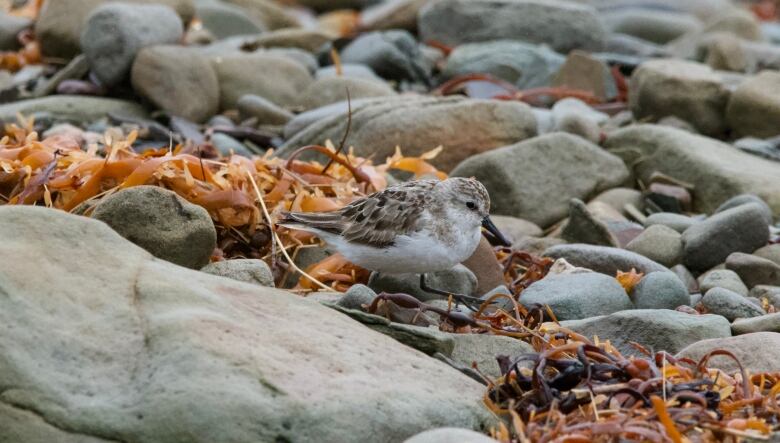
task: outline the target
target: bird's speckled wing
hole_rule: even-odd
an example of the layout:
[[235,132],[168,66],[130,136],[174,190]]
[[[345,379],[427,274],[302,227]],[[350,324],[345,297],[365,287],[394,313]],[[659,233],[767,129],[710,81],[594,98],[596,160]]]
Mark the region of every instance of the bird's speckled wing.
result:
[[337,211],[322,213],[288,213],[280,224],[295,223],[342,236],[347,242],[380,248],[391,246],[398,235],[409,234],[418,230],[420,225],[420,216],[428,203],[430,192],[438,181],[425,180],[399,184],[356,201]]

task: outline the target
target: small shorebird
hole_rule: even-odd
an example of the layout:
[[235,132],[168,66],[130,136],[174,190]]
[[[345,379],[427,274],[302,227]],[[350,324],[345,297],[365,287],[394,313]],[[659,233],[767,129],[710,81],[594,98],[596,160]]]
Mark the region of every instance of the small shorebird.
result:
[[468,259],[477,248],[483,226],[499,243],[509,246],[508,242],[489,218],[490,199],[486,188],[474,178],[450,178],[443,181],[427,180],[405,182],[359,199],[336,211],[313,213],[284,213],[280,225],[290,228],[304,230],[314,233],[328,244],[330,248],[340,253],[349,261],[364,268],[381,273],[419,273],[423,290],[436,293],[442,292],[425,286],[424,273],[446,270]]

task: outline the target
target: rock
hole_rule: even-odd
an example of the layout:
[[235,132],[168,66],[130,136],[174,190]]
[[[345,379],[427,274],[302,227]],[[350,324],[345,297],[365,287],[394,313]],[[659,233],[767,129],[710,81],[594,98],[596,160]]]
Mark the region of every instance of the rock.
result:
[[[700,291],[699,284],[696,279],[692,274],[685,266],[681,265],[676,265],[670,269],[680,280],[686,287],[690,295],[691,294],[695,294]],[[692,303],[691,306],[695,306]]]
[[[553,122],[551,130],[556,131],[560,131],[579,136],[593,143],[600,143],[602,135],[600,125],[606,122],[609,118],[606,114],[596,111],[592,108],[580,100],[575,98],[566,98],[556,102],[553,106],[551,114]],[[566,87],[570,87],[577,88],[571,85]]]
[[231,109],[237,106],[239,98],[248,94],[259,95],[280,106],[291,106],[296,103],[298,94],[309,86],[312,80],[311,76],[304,66],[283,56],[258,53],[229,55],[212,59],[212,63],[220,85],[220,103],[221,109]]
[[525,237],[541,237],[543,233],[542,229],[534,223],[526,220],[510,216],[496,215],[491,215],[491,219],[499,230],[510,242],[514,243]]
[[546,47],[512,40],[499,40],[476,43],[470,43],[457,46],[449,55],[441,77],[447,79],[461,75],[476,73],[482,73],[489,74],[513,84],[522,89],[549,86],[555,74],[565,61],[564,57]]
[[549,276],[532,284],[522,292],[519,302],[529,308],[536,304],[548,305],[559,320],[573,320],[592,317],[632,308],[631,301],[623,288],[614,278],[597,273],[575,273]]
[[605,224],[592,215],[584,203],[578,199],[572,199],[569,204],[569,216],[568,221],[562,230],[561,237],[565,240],[572,243],[580,243],[607,246],[618,246],[618,241],[610,232]]
[[643,233],[627,244],[626,249],[644,256],[654,261],[670,268],[680,263],[682,258],[683,246],[680,233],[670,228],[663,225],[650,225]]
[[149,117],[147,113],[138,103],[118,99],[71,95],[55,95],[45,97],[13,102],[0,105],[0,120],[7,122],[15,122],[19,114],[28,116],[32,114],[47,113],[56,116],[56,121],[68,121],[87,125],[98,119],[105,117],[108,113],[130,117],[143,118]]
[[668,11],[638,7],[628,7],[615,10],[602,15],[607,27],[611,32],[625,34],[658,44],[665,44],[688,32],[699,30],[702,26],[700,20],[691,14],[685,14],[678,11]]
[[267,29],[276,30],[286,28],[296,28],[300,26],[299,20],[285,8],[273,1],[269,0],[224,0],[226,2],[240,7],[247,11],[248,16],[257,22],[263,24]]
[[[423,291],[420,287],[420,274],[382,274],[374,272],[369,279],[368,286],[377,293],[385,292],[392,293],[405,293],[424,301],[441,298],[441,296]],[[470,295],[476,294],[477,278],[469,269],[462,265],[458,265],[449,270],[427,273],[425,281],[427,286],[431,288],[448,291],[459,294]]]
[[232,259],[211,263],[202,268],[201,271],[206,273],[224,277],[243,282],[269,287],[274,287],[274,281],[272,273],[269,267],[264,261],[256,259]]
[[606,33],[595,9],[589,6],[566,3],[553,3],[535,0],[446,0],[427,3],[419,12],[418,27],[422,41],[436,41],[449,46],[456,46],[463,43],[497,40],[517,40],[535,44],[547,44],[557,52],[566,53],[574,49],[597,51],[601,49],[604,44]]
[[775,263],[780,264],[780,244],[774,243],[760,248],[753,252],[753,255],[767,259],[772,261]]
[[251,17],[247,15],[247,11],[239,7],[227,3],[213,2],[197,5],[197,14],[204,28],[208,30],[216,39],[220,40],[228,37],[240,35],[257,34],[265,31],[265,26]]
[[780,286],[780,265],[770,260],[755,255],[740,253],[733,253],[728,256],[726,260],[726,268],[731,270],[738,274],[742,281],[750,288],[760,285]]
[[760,300],[766,299],[769,305],[773,306],[778,309],[780,309],[780,287],[774,286],[759,285],[752,288],[749,293],[750,296]]
[[692,315],[665,309],[636,309],[623,311],[582,320],[564,321],[561,325],[589,338],[598,336],[601,341],[608,340],[624,355],[639,355],[639,351],[629,343],[637,342],[652,352],[663,351],[674,353],[697,341],[705,339],[720,339],[731,336],[730,326],[727,320],[717,315]]
[[767,225],[773,225],[773,219],[772,210],[766,202],[756,195],[750,194],[742,194],[731,198],[721,204],[715,211],[717,213],[739,206],[750,203],[758,204],[762,208]]
[[0,15],[0,50],[7,51],[14,51],[20,48],[20,43],[18,40],[18,34],[23,30],[31,26],[33,21],[28,18],[16,16],[4,13]]
[[172,114],[197,122],[202,122],[219,112],[219,85],[217,77],[208,60],[197,52],[176,46],[152,46],[140,50],[132,66],[131,78],[134,89],[145,98],[160,108]]
[[[553,79],[552,86],[563,87],[591,92],[596,97],[605,101],[609,101],[617,98],[618,92],[613,76],[608,65],[604,62],[593,57],[587,53],[582,51],[572,51]],[[604,120],[608,119],[608,116],[604,115]]]
[[682,233],[684,248],[684,263],[689,269],[703,271],[723,262],[732,252],[752,252],[767,243],[769,236],[768,227],[763,217],[763,211],[759,205],[752,203],[733,208],[716,214],[705,220],[692,226]]
[[103,84],[111,86],[121,82],[127,77],[138,51],[145,47],[160,44],[172,44],[177,42],[183,37],[183,26],[179,17],[172,8],[160,5],[138,5],[119,3],[109,3],[95,9],[88,17],[81,37],[80,44],[93,73]]
[[646,220],[644,225],[648,228],[652,226],[659,225],[672,229],[679,233],[681,233],[698,222],[694,218],[680,214],[664,212],[650,214]]
[[270,48],[274,47],[285,48],[298,48],[313,53],[317,51],[325,44],[333,40],[336,37],[322,30],[314,29],[284,28],[264,33],[258,36],[253,36],[250,46],[257,47]]
[[641,192],[635,189],[618,187],[604,191],[596,196],[591,201],[599,201],[607,204],[624,215],[626,215],[626,209],[627,205],[631,205],[641,211],[644,207],[644,199]]
[[342,64],[339,73],[334,65],[319,68],[315,73],[315,80],[317,80],[334,77],[354,78],[368,80],[381,80],[370,67],[360,64]]
[[749,318],[735,320],[731,325],[733,335],[739,335],[760,332],[780,332],[780,312]]
[[674,274],[670,272],[651,272],[643,277],[635,287],[631,294],[631,298],[634,304],[637,309],[669,309],[673,310],[682,305],[688,305],[690,301],[688,290],[680,279]]
[[747,298],[749,292],[747,288],[740,278],[734,271],[726,269],[720,269],[708,272],[702,276],[699,285],[700,291],[704,293],[708,292],[710,289],[718,287],[728,290]]
[[248,94],[240,97],[237,103],[238,109],[243,119],[256,118],[259,125],[283,125],[290,121],[295,116],[291,112],[276,105],[270,101],[257,95]]
[[[697,362],[712,351],[721,349],[726,350],[734,354],[748,373],[752,374],[776,371],[780,360],[780,334],[772,332],[759,332],[722,339],[711,339],[699,341],[688,346],[677,354],[676,358],[689,358]],[[731,375],[739,374],[739,368],[734,360],[726,356],[714,356],[708,362],[707,367],[720,369]]]
[[740,318],[746,318],[760,316],[766,313],[746,298],[740,295],[727,289],[716,287],[706,292],[701,302],[707,310],[711,313],[723,316],[730,321]]
[[[42,54],[49,57],[69,59],[77,55],[81,51],[80,44],[80,39],[86,19],[95,8],[107,2],[106,0],[69,0],[64,2],[60,1],[49,1],[44,4],[35,25],[35,34],[40,42]],[[189,23],[195,14],[193,0],[125,0],[125,3],[147,4],[152,3],[167,5],[173,8],[180,15],[182,23]]]
[[298,100],[299,105],[307,110],[346,100],[348,90],[350,99],[359,98],[392,96],[396,95],[394,89],[384,82],[380,80],[368,80],[356,78],[338,77],[332,77],[316,80],[313,82],[299,95]]
[[282,56],[294,61],[305,67],[310,74],[313,75],[319,67],[319,63],[314,55],[304,50],[297,48],[270,48],[264,51],[266,54],[274,56]]
[[752,136],[764,138],[780,135],[780,130],[769,122],[780,118],[780,76],[779,72],[766,70],[740,84],[733,92],[729,101],[726,116],[729,126],[737,133],[744,136]]
[[416,435],[404,441],[404,443],[493,443],[497,441],[490,438],[485,435],[471,430],[459,428],[435,428]]
[[721,203],[736,195],[748,193],[757,195],[771,207],[775,215],[780,215],[780,167],[777,163],[738,151],[731,146],[709,138],[690,134],[680,130],[652,125],[638,125],[611,132],[603,147],[634,165],[633,170],[637,178],[646,183],[651,183],[650,176],[657,172],[689,182],[695,187],[694,211],[712,213]]
[[694,125],[699,132],[708,135],[722,135],[726,130],[725,112],[729,97],[729,92],[722,83],[718,75],[705,65],[687,61],[672,59],[659,59],[643,62],[631,77],[629,88],[629,105],[636,119],[657,120],[666,116],[675,116]]
[[499,355],[517,356],[534,352],[534,348],[529,344],[517,339],[502,336],[483,334],[447,334],[453,336],[455,343],[452,353],[450,357],[454,360],[463,364],[468,367],[472,367],[472,363],[477,363],[477,367],[489,377],[500,377],[500,370],[496,358]]
[[122,236],[145,249],[157,257],[185,267],[199,269],[206,265],[216,245],[216,231],[210,216],[206,210],[183,199],[173,192],[154,186],[139,186],[123,190],[101,200],[92,213],[92,217],[107,224]]
[[[406,156],[418,156],[440,145],[445,149],[431,163],[439,169],[449,171],[464,159],[479,153],[529,138],[536,134],[535,120],[529,107],[521,103],[492,100],[465,99],[458,97],[420,97],[405,96],[396,98],[366,99],[373,100],[358,104],[353,101],[352,124],[348,140],[356,156],[369,157],[381,161],[393,155],[398,145]],[[345,132],[347,123],[345,106],[342,112],[336,112],[311,124],[288,140],[278,151],[279,157],[285,157],[301,146],[324,143],[327,139],[339,141]]]
[[342,9],[361,9],[375,2],[371,0],[298,0],[297,4],[313,9],[318,12]]
[[[157,259],[119,236],[101,222],[39,207],[5,206],[0,209],[0,241],[4,252],[16,258],[0,269],[4,295],[0,300],[0,345],[4,350],[0,371],[12,390],[4,390],[0,421],[19,416],[24,426],[14,425],[19,441],[96,442],[134,440],[249,443],[264,441],[370,441],[379,436],[397,442],[437,425],[483,429],[496,424],[481,402],[485,387],[446,365],[372,331],[336,311],[284,291],[234,281],[183,268]],[[395,414],[375,414],[379,405],[390,408]],[[71,406],[64,411],[53,398]],[[170,414],[179,417],[173,421],[159,419]]]
[[364,310],[363,306],[369,306],[377,296],[376,292],[364,285],[360,284],[357,284],[350,287],[335,304],[347,309]]
[[430,0],[391,0],[393,1],[379,2],[362,10],[359,19],[359,27],[368,31],[394,29],[402,29],[413,31],[417,29],[417,23],[418,11]]
[[497,259],[492,247],[486,238],[482,237],[477,248],[471,256],[462,264],[467,268],[475,275],[477,282],[476,294],[481,295],[500,285],[505,284],[503,269]]
[[642,273],[647,274],[654,272],[669,272],[667,268],[641,255],[622,249],[609,247],[579,244],[553,246],[544,251],[543,255],[555,259],[564,258],[573,265],[590,269],[614,277],[618,271],[627,272],[633,268]]
[[230,156],[234,154],[250,157],[252,153],[242,142],[224,133],[216,132],[210,135],[210,143],[224,156]]
[[508,215],[526,219],[545,227],[566,217],[570,198],[585,199],[591,195],[621,184],[628,178],[628,172],[623,163],[597,146],[579,137],[561,133],[553,133],[469,157],[454,169],[450,175],[467,177],[474,176],[486,186],[491,196],[491,210],[497,214]]
[[344,48],[341,53],[341,59],[346,63],[362,64],[367,66],[383,78],[398,80],[408,80],[418,82],[427,82],[430,74],[422,61],[422,55],[413,36],[409,32],[398,30],[374,32],[361,35]]

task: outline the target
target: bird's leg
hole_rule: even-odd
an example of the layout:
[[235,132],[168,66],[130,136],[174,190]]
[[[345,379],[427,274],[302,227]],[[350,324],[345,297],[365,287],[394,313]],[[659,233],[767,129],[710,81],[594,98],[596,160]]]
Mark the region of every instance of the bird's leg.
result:
[[458,302],[462,304],[471,310],[476,312],[478,309],[473,306],[475,304],[478,306],[485,301],[475,297],[454,293],[448,291],[432,288],[427,285],[425,281],[425,273],[420,273],[420,288],[426,292],[447,297],[451,296]]

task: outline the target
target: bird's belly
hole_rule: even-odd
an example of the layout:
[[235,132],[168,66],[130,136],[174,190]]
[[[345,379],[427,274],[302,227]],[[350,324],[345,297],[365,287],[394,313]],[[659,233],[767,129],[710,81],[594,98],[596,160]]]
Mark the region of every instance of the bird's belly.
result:
[[407,237],[398,239],[393,246],[381,249],[359,245],[350,247],[348,251],[342,251],[343,255],[350,261],[362,267],[382,273],[426,273],[449,269],[467,259],[473,252],[476,247],[476,243],[471,247],[470,243],[455,245],[446,245],[428,238]]

